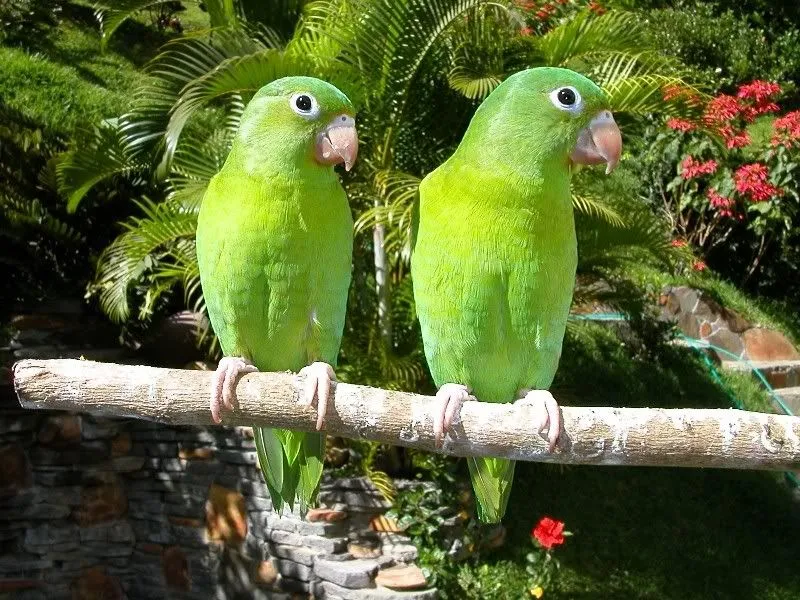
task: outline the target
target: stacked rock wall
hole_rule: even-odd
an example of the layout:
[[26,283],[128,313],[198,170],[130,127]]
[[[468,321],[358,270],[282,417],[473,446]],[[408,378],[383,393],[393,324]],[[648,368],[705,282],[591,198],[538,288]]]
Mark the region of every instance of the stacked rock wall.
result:
[[0,409],[0,597],[31,599],[131,598],[234,599],[256,598],[429,599],[437,597],[413,562],[417,553],[413,545],[378,516],[389,507],[369,482],[359,478],[325,480],[319,499],[329,508],[311,511],[304,520],[296,514],[275,514],[257,465],[250,429],[169,427],[139,420],[98,420],[88,416],[59,413],[34,413],[8,407]]

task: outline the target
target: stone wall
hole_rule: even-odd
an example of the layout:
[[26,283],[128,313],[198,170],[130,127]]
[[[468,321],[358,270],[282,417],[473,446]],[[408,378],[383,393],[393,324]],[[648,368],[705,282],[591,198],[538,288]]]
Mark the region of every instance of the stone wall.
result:
[[139,420],[100,420],[87,416],[59,413],[33,413],[14,408],[8,403],[0,411],[0,597],[56,600],[61,598],[114,600],[123,598],[240,599],[251,598],[434,599],[437,591],[427,588],[423,574],[414,564],[417,549],[384,518],[375,518],[389,507],[369,482],[358,478],[325,480],[319,499],[328,508],[311,511],[304,520],[296,514],[275,514],[258,468],[250,429],[169,427]]
[[722,306],[706,293],[683,285],[665,288],[660,295],[661,317],[666,320],[675,321],[679,329],[687,336],[705,341],[726,351],[727,353],[714,351],[721,361],[732,361],[740,359],[755,361],[800,360],[800,354],[782,333],[751,323],[735,311]]

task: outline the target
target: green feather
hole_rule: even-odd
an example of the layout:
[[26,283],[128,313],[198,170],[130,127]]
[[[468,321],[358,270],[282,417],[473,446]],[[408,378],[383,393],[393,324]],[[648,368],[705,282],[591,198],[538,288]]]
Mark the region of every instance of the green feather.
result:
[[[548,389],[557,369],[575,278],[577,251],[570,188],[569,155],[581,130],[608,104],[601,90],[586,78],[566,69],[542,68],[519,72],[506,80],[480,105],[455,153],[421,182],[418,208],[415,205],[412,264],[415,300],[428,364],[437,387],[449,382],[468,385],[480,401],[514,403],[521,388]],[[514,463],[504,459],[468,459],[480,520],[498,522],[505,512],[513,479]],[[554,106],[551,93],[566,85],[575,88],[582,97],[582,111],[573,113]]]
[[[274,81],[260,90],[246,107],[230,153],[220,173],[213,178],[202,202],[197,229],[197,252],[202,287],[211,323],[226,356],[244,356],[261,371],[297,371],[318,359],[335,366],[343,330],[351,271],[353,223],[345,193],[333,168],[315,162],[313,148],[318,135],[335,118],[355,112],[347,97],[329,83],[306,77],[291,77]],[[253,427],[258,459],[276,511],[299,504],[303,512],[314,502],[321,477],[324,452],[324,435]],[[318,117],[298,116],[290,102],[297,93],[313,94],[320,109]]]

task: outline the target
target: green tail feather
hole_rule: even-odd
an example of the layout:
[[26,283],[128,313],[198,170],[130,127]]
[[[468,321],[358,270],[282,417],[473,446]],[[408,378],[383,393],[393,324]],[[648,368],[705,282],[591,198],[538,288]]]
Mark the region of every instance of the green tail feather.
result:
[[501,521],[505,513],[512,485],[515,465],[514,461],[504,459],[467,457],[468,465],[477,501],[477,513],[480,521],[486,523],[496,523]]
[[300,512],[304,515],[315,502],[323,469],[323,459],[325,448],[325,434],[297,432],[281,429],[253,427],[259,464],[267,485],[275,512],[282,514],[284,506],[288,505],[290,510],[294,509],[295,503],[299,504]]

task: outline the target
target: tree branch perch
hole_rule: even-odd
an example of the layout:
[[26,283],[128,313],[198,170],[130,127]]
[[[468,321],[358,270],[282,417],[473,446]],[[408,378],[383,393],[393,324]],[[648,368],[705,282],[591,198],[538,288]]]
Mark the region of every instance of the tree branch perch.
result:
[[[533,429],[528,407],[467,401],[461,412],[461,421],[447,437],[441,453],[459,456],[503,457],[518,460],[572,464],[673,466],[764,469],[769,470],[800,469],[800,418],[728,409],[691,409],[563,407],[563,428],[557,450],[549,455],[544,438]],[[77,411],[107,417],[136,417],[177,425],[211,426],[209,406],[210,372],[123,365],[76,360],[24,360],[14,364],[14,384],[20,403],[24,408]],[[418,394],[339,383],[327,415],[325,429],[330,434],[436,451],[429,409],[432,398]],[[316,410],[296,403],[303,385],[300,377],[290,373],[256,373],[244,376],[237,385],[238,410],[224,414],[225,425],[256,425],[314,431]]]

